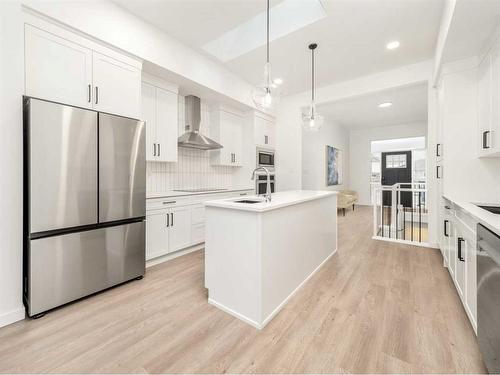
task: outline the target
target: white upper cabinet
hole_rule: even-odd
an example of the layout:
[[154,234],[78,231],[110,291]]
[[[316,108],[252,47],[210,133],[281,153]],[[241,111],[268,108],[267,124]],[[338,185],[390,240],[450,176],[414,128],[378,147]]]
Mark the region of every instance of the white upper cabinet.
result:
[[158,161],[165,161],[176,162],[178,159],[178,147],[177,143],[178,135],[178,94],[161,88],[156,88],[156,139],[158,146]]
[[262,147],[275,149],[275,126],[274,122],[270,120],[257,115],[254,115],[254,141],[257,146]]
[[93,72],[94,94],[94,109],[100,111],[115,114],[119,114],[127,117],[136,118],[140,117],[140,109],[141,71],[135,67],[121,62],[115,59],[93,51]]
[[212,110],[210,124],[210,137],[223,146],[223,149],[211,151],[211,162],[213,165],[236,166],[243,166],[243,117],[239,115],[223,110],[218,109],[213,111]]
[[25,33],[25,91],[26,95],[39,98],[86,108],[92,108],[92,50],[26,24]]
[[46,31],[34,26],[25,24],[25,94],[33,97],[81,107],[133,118],[140,118],[141,63],[133,59],[62,29],[49,24],[45,25],[51,32]]
[[484,57],[479,66],[478,71],[478,147],[480,157],[500,157],[500,42],[497,42],[488,53]]
[[141,120],[145,121],[146,127],[146,160],[156,160],[157,147],[156,144],[156,91],[155,87],[147,83],[143,82],[141,90]]
[[178,96],[177,92],[173,92],[144,81],[142,82],[141,119],[146,121],[146,160],[151,161],[176,162],[178,157],[178,148],[177,144],[178,134]]

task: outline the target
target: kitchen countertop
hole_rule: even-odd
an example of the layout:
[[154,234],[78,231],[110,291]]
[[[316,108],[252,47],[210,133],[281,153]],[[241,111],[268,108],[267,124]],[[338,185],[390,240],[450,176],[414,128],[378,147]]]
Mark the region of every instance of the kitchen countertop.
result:
[[[449,196],[443,195],[443,199],[444,198],[452,202],[456,205],[464,210],[476,219],[480,223],[491,230],[500,235],[500,214],[494,214],[479,207],[474,204],[469,202],[459,201],[455,200]],[[499,204],[477,203],[483,205],[487,206],[489,205],[496,206]]]
[[254,191],[254,188],[240,188],[236,189],[216,190],[211,191],[193,192],[173,191],[157,192],[150,192],[146,194],[146,199],[153,199],[171,197],[185,196],[200,195],[223,193],[230,193],[235,192],[246,191],[250,190]]
[[[205,206],[210,207],[216,207],[223,208],[256,212],[263,212],[301,203],[313,200],[320,199],[331,196],[336,195],[337,191],[320,191],[299,190],[289,191],[279,192],[272,194],[272,202],[266,202],[264,197],[250,196],[217,200],[210,201],[205,203]],[[247,200],[256,199],[262,200],[262,202],[249,204],[247,203],[237,203],[236,201],[245,199]]]

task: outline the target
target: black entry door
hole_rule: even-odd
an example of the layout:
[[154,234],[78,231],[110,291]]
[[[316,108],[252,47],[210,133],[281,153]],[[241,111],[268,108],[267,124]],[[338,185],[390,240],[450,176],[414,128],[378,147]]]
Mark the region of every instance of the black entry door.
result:
[[[382,185],[391,186],[397,183],[403,183],[402,188],[411,188],[412,174],[412,158],[411,151],[400,151],[398,152],[388,152],[382,153],[382,166],[381,171],[382,181]],[[401,204],[405,207],[412,207],[412,192],[401,192]],[[383,191],[383,205],[390,207],[392,199],[392,193],[389,191]],[[404,183],[408,183],[408,185],[404,185]]]

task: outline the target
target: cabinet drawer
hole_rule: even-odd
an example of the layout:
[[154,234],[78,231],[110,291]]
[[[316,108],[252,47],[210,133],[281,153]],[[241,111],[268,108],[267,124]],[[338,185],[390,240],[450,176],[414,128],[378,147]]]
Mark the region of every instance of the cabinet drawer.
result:
[[190,197],[165,197],[167,198],[149,199],[146,202],[146,209],[148,210],[166,209],[170,208],[188,205],[192,203]]
[[205,241],[205,224],[203,223],[201,224],[197,224],[192,226],[192,242],[193,244],[197,244]]

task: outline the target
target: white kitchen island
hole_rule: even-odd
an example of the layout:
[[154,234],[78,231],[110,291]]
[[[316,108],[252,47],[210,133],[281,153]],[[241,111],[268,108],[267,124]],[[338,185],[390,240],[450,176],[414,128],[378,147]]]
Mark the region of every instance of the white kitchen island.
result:
[[206,204],[205,285],[208,290],[208,302],[258,328],[262,328],[275,316],[288,300],[337,250],[337,197],[335,192],[321,191],[298,191],[276,192],[269,202],[249,203],[238,202],[244,200],[257,200],[257,197],[236,198],[210,201]]

